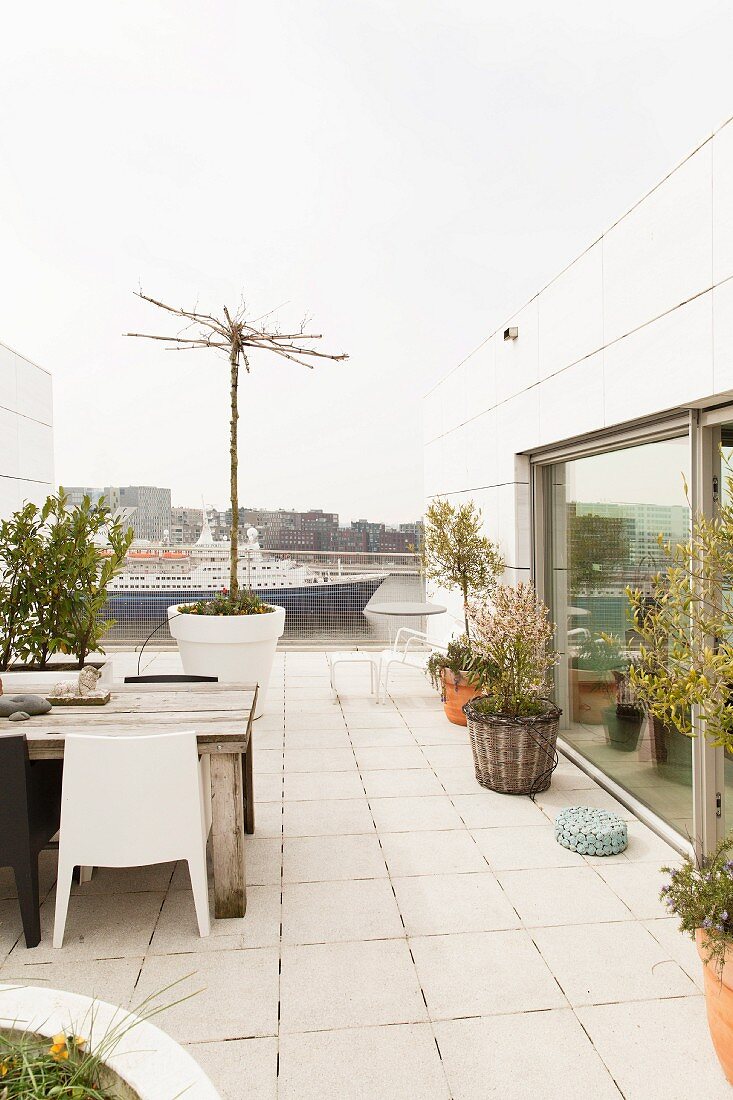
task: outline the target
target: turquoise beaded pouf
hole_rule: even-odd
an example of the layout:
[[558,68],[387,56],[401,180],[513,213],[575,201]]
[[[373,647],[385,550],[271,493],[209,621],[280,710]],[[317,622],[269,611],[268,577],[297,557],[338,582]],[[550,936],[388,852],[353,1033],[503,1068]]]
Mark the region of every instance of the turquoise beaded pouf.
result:
[[562,810],[558,815],[555,822],[555,838],[559,844],[576,853],[598,856],[607,856],[619,854],[627,848],[628,842],[627,823],[616,814],[610,811],[597,808],[574,806]]

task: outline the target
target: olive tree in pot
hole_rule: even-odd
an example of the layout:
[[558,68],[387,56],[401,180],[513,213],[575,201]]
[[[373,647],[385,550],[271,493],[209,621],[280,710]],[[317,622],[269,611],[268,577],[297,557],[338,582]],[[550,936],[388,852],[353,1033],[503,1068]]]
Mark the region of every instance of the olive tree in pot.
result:
[[[629,589],[635,628],[641,640],[639,660],[630,667],[629,678],[637,697],[654,719],[679,736],[701,735],[713,745],[733,751],[733,628],[729,581],[733,571],[733,479],[729,475],[715,518],[695,514],[689,540],[676,546],[659,539],[666,565],[653,580],[651,595]],[[671,882],[662,890],[672,912],[680,916],[682,929],[696,938],[704,969],[708,1021],[716,1052],[729,1081],[733,1084],[733,862],[730,842],[707,854],[702,837],[694,837],[696,860],[687,861],[681,869],[671,871]]]
[[137,291],[137,296],[180,319],[186,325],[185,334],[167,335],[132,333],[126,335],[165,342],[170,350],[212,349],[228,359],[230,386],[229,448],[231,521],[229,590],[210,600],[187,605],[174,605],[168,609],[170,631],[177,642],[185,673],[193,675],[215,675],[221,682],[259,684],[257,718],[262,714],[278,640],[284,632],[285,608],[261,602],[253,590],[241,589],[239,564],[238,423],[239,370],[242,365],[248,374],[250,370],[249,355],[253,352],[267,352],[311,369],[315,360],[343,361],[349,357],[344,353],[332,354],[316,350],[311,343],[321,335],[305,332],[302,325],[298,332],[282,333],[269,323],[271,313],[250,321],[243,300],[235,311],[224,306],[220,317],[168,305]]
[[470,600],[484,594],[493,587],[504,568],[504,562],[496,544],[482,534],[482,514],[472,500],[456,507],[445,499],[435,499],[425,514],[423,550],[423,564],[426,578],[447,590],[458,590],[461,594],[465,632],[460,638],[452,640],[446,653],[434,653],[428,664],[428,675],[436,688],[440,685],[446,715],[453,724],[467,725],[462,706],[478,692],[468,670],[472,645],[468,609]]
[[557,760],[556,745],[560,711],[549,699],[551,670],[557,662],[557,655],[550,644],[554,631],[547,608],[538,600],[533,585],[520,582],[516,587],[501,585],[495,589],[490,600],[471,605],[469,614],[472,630],[472,657],[469,671],[481,690],[481,696],[465,704],[476,775],[480,785],[502,793],[533,795],[549,788]]

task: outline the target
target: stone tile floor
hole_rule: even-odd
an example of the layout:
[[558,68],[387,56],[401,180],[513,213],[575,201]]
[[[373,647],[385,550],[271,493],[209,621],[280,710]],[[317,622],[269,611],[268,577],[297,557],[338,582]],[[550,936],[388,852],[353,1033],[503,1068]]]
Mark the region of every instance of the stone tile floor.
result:
[[[257,828],[248,845],[248,913],[242,920],[213,922],[211,938],[198,938],[186,870],[172,865],[123,871],[97,870],[91,882],[74,889],[63,950],[51,949],[54,855],[44,856],[44,938],[37,950],[25,950],[11,880],[0,870],[0,979],[49,984],[130,1006],[182,976],[196,996],[163,1013],[158,1024],[189,1048],[227,1100],[466,1100],[538,1098],[718,1099],[730,1095],[708,1039],[698,959],[658,901],[659,865],[678,857],[648,829],[631,818],[629,851],[612,859],[584,858],[556,845],[551,822],[561,806],[586,802],[626,811],[567,760],[562,760],[550,791],[536,800],[499,796],[476,786],[466,732],[448,723],[435,696],[419,673],[403,669],[384,707],[370,700],[366,666],[339,669],[339,699],[331,696],[325,654],[289,651],[278,656],[266,713],[255,725]],[[180,666],[174,652],[145,654],[146,670],[173,671]],[[133,654],[114,656],[117,676],[133,670]]]

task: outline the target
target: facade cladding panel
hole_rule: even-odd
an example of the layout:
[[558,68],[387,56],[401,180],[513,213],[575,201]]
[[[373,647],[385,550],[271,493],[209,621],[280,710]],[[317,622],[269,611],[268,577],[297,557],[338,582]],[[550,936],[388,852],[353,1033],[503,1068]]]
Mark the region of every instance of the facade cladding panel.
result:
[[48,372],[6,346],[0,343],[0,518],[5,518],[27,501],[41,503],[53,489],[54,477],[52,380]]

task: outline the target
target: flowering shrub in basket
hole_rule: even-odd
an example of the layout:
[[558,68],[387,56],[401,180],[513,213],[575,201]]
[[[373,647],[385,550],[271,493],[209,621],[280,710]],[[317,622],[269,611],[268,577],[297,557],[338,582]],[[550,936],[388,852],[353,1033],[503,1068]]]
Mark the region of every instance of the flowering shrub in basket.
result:
[[481,696],[464,706],[472,746],[477,780],[483,786],[505,793],[534,794],[549,787],[556,760],[555,748],[560,711],[549,699],[551,671],[558,659],[550,644],[554,629],[547,608],[538,600],[533,585],[521,582],[516,586],[497,586],[489,601],[472,605],[468,613],[472,628],[472,654],[470,670],[481,689]]

